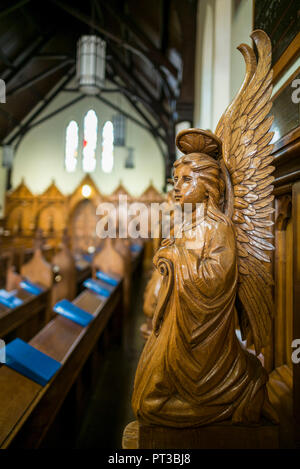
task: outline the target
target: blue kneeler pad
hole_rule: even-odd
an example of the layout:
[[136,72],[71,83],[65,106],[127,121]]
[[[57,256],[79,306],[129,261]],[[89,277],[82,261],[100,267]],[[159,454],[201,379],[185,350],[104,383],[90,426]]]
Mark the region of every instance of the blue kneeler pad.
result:
[[119,282],[119,280],[107,274],[100,270],[99,269],[96,273],[96,277],[100,280],[101,280],[107,283],[112,286],[117,286]]
[[84,327],[86,327],[93,319],[93,315],[89,313],[65,299],[64,299],[55,304],[53,308],[54,312],[63,316]]
[[12,292],[9,292],[3,289],[1,289],[0,292],[0,303],[7,307],[12,309],[17,307],[23,304],[23,300],[15,296],[16,290]]
[[98,283],[94,279],[90,278],[83,282],[83,285],[87,288],[100,295],[105,297],[109,297],[110,295],[110,291],[105,288]]
[[34,295],[38,295],[44,291],[44,289],[26,279],[25,279],[20,282],[20,287],[30,293]]
[[142,246],[138,244],[134,244],[130,246],[130,248],[131,252],[136,253],[136,252],[140,252],[142,250]]
[[61,366],[61,363],[38,350],[22,340],[18,338],[16,338],[6,346],[6,365],[23,375],[43,386],[47,384]]

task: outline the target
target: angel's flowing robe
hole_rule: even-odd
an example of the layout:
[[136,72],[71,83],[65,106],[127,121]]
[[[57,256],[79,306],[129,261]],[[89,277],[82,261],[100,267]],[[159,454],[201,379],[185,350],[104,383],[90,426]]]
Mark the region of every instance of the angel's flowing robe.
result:
[[267,374],[258,359],[244,349],[238,340],[235,331],[235,312],[234,308],[238,278],[235,238],[231,222],[222,214],[216,210],[210,210],[201,222],[181,227],[183,237],[165,240],[154,258],[154,262],[163,275],[163,279],[153,322],[153,331],[146,344],[142,353],[137,370],[132,401],[135,414],[142,423],[178,427],[198,426],[228,420],[238,423],[258,422],[266,395]]

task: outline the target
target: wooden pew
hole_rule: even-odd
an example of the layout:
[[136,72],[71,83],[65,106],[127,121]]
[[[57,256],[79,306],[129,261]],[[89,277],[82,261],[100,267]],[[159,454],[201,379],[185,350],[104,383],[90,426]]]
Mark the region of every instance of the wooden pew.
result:
[[92,272],[93,278],[96,278],[96,274],[97,270],[101,270],[107,274],[110,275],[123,278],[123,305],[124,315],[126,316],[129,308],[130,300],[130,287],[131,267],[131,263],[129,258],[122,255],[119,250],[116,249],[115,245],[115,241],[110,238],[106,238],[104,241],[102,250],[95,254],[93,258],[92,267]]
[[50,290],[47,289],[38,295],[33,295],[19,288],[16,296],[23,300],[23,304],[13,309],[8,308],[4,305],[0,305],[0,338],[9,341],[16,337],[20,337],[24,340],[29,340],[38,331],[44,326],[47,321],[47,314],[50,297]]
[[[42,233],[39,231],[36,236],[34,252],[32,257],[28,262],[21,266],[21,274],[18,274],[11,262],[8,268],[6,278],[6,291],[17,290],[17,297],[23,300],[23,304],[13,309],[0,305],[0,337],[8,341],[16,337],[26,340],[30,339],[50,320],[51,306],[51,300],[52,296],[51,291],[54,281],[52,266],[44,259],[42,251]],[[34,295],[22,289],[19,285],[23,277],[32,282],[37,284],[43,288],[43,292],[37,295]]]
[[[17,289],[17,296],[24,301],[23,305],[13,309],[0,305],[0,337],[3,339],[11,339],[17,336],[25,340],[32,338],[52,317],[51,306],[61,299],[66,298],[72,300],[80,289],[83,281],[91,275],[91,265],[85,262],[85,269],[76,271],[74,259],[67,246],[68,240],[65,233],[61,251],[54,256],[51,264],[44,259],[43,238],[40,230],[36,235],[34,251],[32,251],[30,260],[20,267],[21,275],[17,272],[13,264],[13,253],[6,253],[6,261],[5,268],[7,268],[6,274],[3,279],[5,283],[4,287],[9,291]],[[43,287],[45,291],[41,294],[36,296],[30,294],[18,287],[23,277]]]
[[64,231],[62,241],[61,250],[53,257],[52,262],[52,266],[54,273],[54,283],[52,289],[52,295],[51,301],[52,305],[64,298],[69,300],[73,300],[76,295],[77,283],[77,274],[75,262],[74,258],[69,248],[69,238],[65,229]]
[[76,278],[76,290],[77,294],[81,292],[84,289],[83,285],[83,281],[92,276],[92,264],[80,257],[75,257]]
[[[7,340],[11,340],[17,336],[25,340],[32,338],[49,320],[49,311],[51,295],[51,288],[53,281],[53,275],[51,266],[44,260],[41,250],[40,237],[36,241],[36,249],[33,258],[21,268],[21,275],[16,272],[11,262],[8,268],[6,279],[6,291],[17,290],[17,297],[23,300],[23,304],[17,307],[12,309],[0,304],[0,338]],[[30,294],[18,286],[23,276],[34,283],[36,283],[43,287],[43,292],[37,295]]]
[[34,252],[32,258],[26,263],[21,266],[20,272],[22,276],[30,280],[31,282],[39,284],[46,288],[51,288],[53,283],[53,272],[51,264],[45,260],[42,252],[43,240],[42,234],[41,230],[38,230],[36,236],[35,241]]
[[[67,444],[66,440],[72,440],[82,410],[78,404],[83,402],[90,391],[90,384],[93,378],[87,379],[87,374],[94,374],[99,365],[99,340],[110,322],[114,321],[120,313],[120,304],[122,296],[122,281],[113,290],[109,298],[103,299],[86,289],[73,302],[93,315],[95,319],[85,328],[59,315],[50,322],[30,341],[31,345],[62,363],[62,367],[47,385],[43,387],[4,365],[0,370],[0,448],[33,448],[48,447]],[[83,390],[85,382],[87,389]]]
[[5,288],[6,282],[6,274],[8,270],[12,263],[12,253],[8,251],[2,251],[0,254],[0,288]]
[[[96,380],[101,360],[107,346],[114,340],[120,340],[122,331],[121,327],[123,314],[123,281],[113,288],[109,298],[102,298],[86,289],[72,302],[94,315],[95,319],[85,329],[63,317],[58,315],[40,330],[29,343],[36,348],[54,358],[62,363],[62,367],[47,385],[43,387],[5,366],[0,367],[0,397],[2,404],[0,411],[0,448],[32,448],[66,446],[72,439],[83,412],[85,403]],[[141,258],[141,253],[134,254],[136,266]]]

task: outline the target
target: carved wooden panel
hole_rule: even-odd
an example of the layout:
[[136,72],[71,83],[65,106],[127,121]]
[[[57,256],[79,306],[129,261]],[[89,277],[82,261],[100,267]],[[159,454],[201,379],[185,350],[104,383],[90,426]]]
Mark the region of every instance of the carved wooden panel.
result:
[[[75,209],[79,203],[84,200],[89,200],[94,203],[95,207],[102,201],[104,197],[100,192],[97,186],[93,180],[90,175],[86,175],[74,191],[69,197],[68,208],[69,213],[69,217],[71,217]],[[84,185],[86,190],[88,187],[89,193],[84,195],[84,189],[83,191]]]
[[118,186],[113,192],[110,196],[107,197],[109,201],[114,203],[118,203],[119,199],[119,196],[127,196],[127,199],[128,203],[134,200],[128,191],[124,186],[121,180]]
[[83,251],[87,252],[88,248],[95,247],[98,241],[96,234],[96,222],[97,224],[96,208],[94,204],[89,200],[87,199],[80,202],[74,210],[73,213],[70,224],[71,228],[72,246],[74,251]]
[[5,213],[5,229],[9,231],[12,234],[18,234],[27,235],[31,233],[34,228],[35,219],[36,203],[35,196],[30,191],[23,180],[15,190],[11,191],[6,194]]
[[101,245],[102,240],[95,236],[95,229],[97,221],[96,214],[96,208],[102,201],[109,201],[118,204],[119,195],[126,195],[128,203],[135,201],[139,201],[149,205],[152,202],[161,202],[163,197],[151,183],[139,198],[133,198],[121,182],[110,196],[103,196],[90,175],[86,175],[70,196],[63,195],[53,181],[43,194],[33,196],[23,180],[17,188],[6,195],[5,218],[3,225],[6,236],[2,237],[4,245],[9,247],[13,244],[23,249],[32,247],[32,239],[37,228],[42,230],[50,247],[58,248],[64,227],[68,227],[72,240],[72,248],[78,251],[86,251],[89,247],[93,247],[97,250]]
[[57,236],[61,236],[60,235],[65,226],[66,220],[66,204],[65,206],[66,198],[59,190],[56,186],[54,182],[52,182],[45,192],[38,198],[38,209],[36,217],[36,227],[42,229],[45,234],[50,234],[57,233]]
[[[299,312],[300,296],[300,182],[299,180],[293,185],[292,196],[292,206],[293,228],[293,339],[300,339],[300,316]],[[293,409],[296,426],[296,442],[298,449],[300,446],[300,364],[294,363],[293,366]]]
[[58,205],[53,204],[49,204],[41,209],[38,215],[37,228],[42,229],[45,234],[51,234],[59,232],[62,232],[65,226],[65,217],[62,208]]
[[160,203],[164,201],[165,199],[161,193],[155,188],[152,182],[150,182],[150,184],[147,188],[138,199],[139,202],[142,202],[147,204],[154,203]]
[[6,278],[7,272],[11,264],[12,260],[12,253],[10,252],[3,252],[3,250],[0,254],[0,288],[5,288],[6,282]]
[[292,300],[293,294],[293,223],[291,216],[292,203],[290,194],[286,194],[276,199],[275,206],[276,210],[275,227],[275,250],[274,263],[275,285],[275,306],[274,329],[274,368],[287,364],[292,367],[291,356],[291,345],[293,338],[293,304]]

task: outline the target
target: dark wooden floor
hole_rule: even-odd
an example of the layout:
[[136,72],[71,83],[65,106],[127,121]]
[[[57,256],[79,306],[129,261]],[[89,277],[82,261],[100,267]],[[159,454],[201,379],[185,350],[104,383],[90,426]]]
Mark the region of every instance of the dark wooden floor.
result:
[[145,275],[137,275],[134,282],[132,305],[128,319],[128,326],[126,329],[126,336],[125,345],[115,345],[107,352],[107,356],[94,392],[91,398],[81,426],[75,448],[80,449],[105,448],[110,449],[117,449],[121,448],[122,435],[124,427],[131,421],[135,419],[131,407],[131,398],[136,367],[144,343],[139,330],[140,326],[144,321],[144,316],[142,310],[143,298],[143,294],[146,282]]

